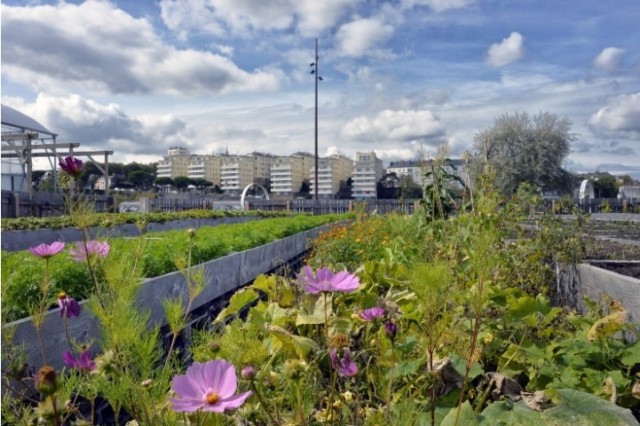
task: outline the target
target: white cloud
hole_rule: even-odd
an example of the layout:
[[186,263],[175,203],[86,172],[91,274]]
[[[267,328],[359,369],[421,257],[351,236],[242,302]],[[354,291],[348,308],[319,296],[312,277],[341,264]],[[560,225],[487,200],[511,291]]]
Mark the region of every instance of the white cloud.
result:
[[347,140],[379,142],[380,143],[422,141],[432,142],[444,134],[445,127],[431,111],[425,110],[413,110],[403,111],[383,110],[373,120],[363,116],[355,118],[345,125],[342,131],[342,137]]
[[605,133],[610,132],[630,132],[636,135],[640,134],[640,92],[627,95],[621,95],[611,100],[608,105],[602,108],[590,117],[589,123],[596,132],[601,132]]
[[3,74],[12,81],[29,85],[36,91],[68,85],[70,91],[88,88],[116,94],[153,92],[186,95],[190,94],[239,92],[277,89],[281,75],[278,71],[255,70],[251,72],[243,71],[229,59],[220,55],[188,49],[180,50],[163,43],[148,20],[134,18],[107,2],[89,0],[79,5],[60,3],[54,6],[18,7],[2,6],[2,32],[21,34],[2,46]]
[[369,55],[378,55],[384,51],[381,47],[392,35],[394,30],[393,26],[388,24],[377,18],[359,18],[341,26],[336,35],[336,39],[338,46],[338,54],[342,56],[355,57],[359,57]]
[[622,57],[626,50],[620,48],[612,47],[607,47],[601,51],[599,55],[594,59],[593,63],[595,67],[602,69],[609,72],[615,72],[620,66],[622,61]]
[[494,67],[501,67],[522,58],[524,54],[523,39],[522,35],[517,32],[512,32],[508,38],[503,39],[501,43],[495,43],[491,45],[488,51],[486,59],[487,64]]
[[402,0],[401,3],[404,8],[410,8],[414,6],[423,6],[428,7],[439,13],[447,10],[467,7],[468,6],[474,3],[474,0]]
[[21,99],[3,98],[3,102],[40,122],[58,135],[58,142],[79,142],[83,150],[113,150],[118,158],[128,154],[154,154],[158,157],[165,154],[168,147],[175,144],[188,145],[193,136],[185,123],[171,114],[130,116],[116,103],[103,104],[91,99],[87,99],[75,94],[58,95],[41,93],[32,104]]
[[161,0],[160,5],[162,18],[166,26],[184,39],[190,32],[208,32],[218,36],[227,36],[248,37],[254,31],[285,30],[295,27],[303,36],[315,36],[337,24],[342,17],[361,0],[265,0]]

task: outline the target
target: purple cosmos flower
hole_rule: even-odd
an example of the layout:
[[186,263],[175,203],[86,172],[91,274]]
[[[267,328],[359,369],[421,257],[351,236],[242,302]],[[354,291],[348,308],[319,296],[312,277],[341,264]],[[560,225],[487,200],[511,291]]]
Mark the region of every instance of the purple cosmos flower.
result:
[[76,177],[82,173],[83,162],[79,159],[70,156],[59,160],[59,165],[63,171],[72,176],[76,176]]
[[370,308],[360,311],[358,314],[361,319],[368,322],[376,320],[382,318],[385,314],[385,309],[381,307],[374,307]]
[[54,242],[50,245],[43,243],[34,247],[28,248],[29,252],[36,256],[47,259],[61,252],[65,248],[65,243],[61,242]]
[[60,316],[66,316],[67,318],[78,317],[80,313],[81,308],[80,304],[73,298],[69,297],[66,293],[62,292],[58,294],[58,298],[57,302],[60,309]]
[[351,354],[349,348],[344,348],[343,353],[342,359],[339,359],[338,356],[337,349],[334,348],[329,351],[329,355],[331,359],[333,369],[338,368],[338,373],[344,376],[349,377],[355,376],[358,372],[358,368],[356,364],[351,360]]
[[92,358],[88,349],[84,351],[77,357],[70,351],[65,351],[63,354],[63,361],[68,367],[78,369],[83,371],[88,372],[92,371],[96,369],[96,364]]
[[107,241],[102,241],[90,240],[85,243],[81,242],[76,243],[76,247],[71,249],[70,249],[69,253],[74,260],[78,262],[86,261],[89,256],[95,255],[99,257],[106,257],[109,253],[110,247]]
[[308,266],[303,266],[302,273],[298,277],[305,281],[304,289],[311,294],[316,294],[324,292],[352,292],[358,289],[360,284],[358,277],[345,271],[334,273],[330,268],[318,268],[314,276],[312,269]]
[[170,398],[175,412],[193,412],[198,410],[218,412],[239,408],[252,393],[251,391],[235,394],[237,387],[236,373],[233,365],[225,360],[214,360],[204,363],[194,362],[187,370],[185,375],[178,375],[173,378],[173,389],[180,398]]

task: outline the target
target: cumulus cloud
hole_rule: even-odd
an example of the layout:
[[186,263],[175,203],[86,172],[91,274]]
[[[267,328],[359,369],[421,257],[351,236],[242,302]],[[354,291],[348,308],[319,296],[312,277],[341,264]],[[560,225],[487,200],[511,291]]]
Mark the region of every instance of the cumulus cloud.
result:
[[359,2],[351,0],[266,0],[161,0],[160,5],[162,18],[166,26],[184,38],[192,31],[208,32],[218,36],[231,35],[245,37],[256,31],[283,30],[294,28],[304,36],[314,36],[332,27],[350,10]]
[[354,57],[358,57],[375,54],[379,54],[384,51],[380,46],[384,44],[392,35],[394,30],[393,26],[388,24],[377,18],[359,18],[341,26],[336,35],[336,40],[338,47],[338,54],[342,56]]
[[404,8],[410,8],[414,6],[421,6],[428,7],[438,13],[443,12],[450,9],[454,9],[463,8],[468,6],[474,3],[474,0],[402,0],[401,3]]
[[404,142],[421,141],[437,143],[436,139],[444,135],[445,127],[431,111],[425,110],[414,110],[402,111],[384,110],[372,119],[363,116],[353,119],[342,128],[342,137],[347,140],[378,142]]
[[589,120],[589,124],[596,133],[630,133],[637,136],[640,132],[640,92],[632,94],[622,95],[610,100],[608,105],[602,108],[592,115]]
[[16,7],[2,5],[2,21],[3,33],[21,34],[2,46],[3,73],[12,81],[29,85],[36,90],[45,90],[65,84],[78,85],[117,94],[160,92],[177,94],[225,93],[276,89],[282,76],[278,71],[257,70],[246,72],[224,56],[190,49],[180,50],[166,44],[161,40],[148,20],[134,18],[110,3],[96,0],[89,0],[79,5],[62,2],[54,6]]
[[620,67],[625,50],[620,48],[612,47],[607,47],[601,51],[599,55],[595,58],[593,62],[594,66],[600,69],[610,72],[614,72]]
[[185,122],[170,114],[133,116],[128,114],[116,103],[102,104],[91,99],[87,99],[75,94],[57,95],[41,93],[32,104],[22,100],[3,98],[3,102],[28,115],[59,134],[58,142],[79,142],[83,150],[89,149],[98,150],[113,150],[117,159],[129,154],[154,154],[158,156],[164,155],[169,146],[178,144],[187,146],[192,135]]
[[517,32],[512,32],[509,37],[503,39],[502,42],[492,44],[487,52],[486,63],[491,66],[496,67],[501,67],[518,60],[524,56],[523,36]]

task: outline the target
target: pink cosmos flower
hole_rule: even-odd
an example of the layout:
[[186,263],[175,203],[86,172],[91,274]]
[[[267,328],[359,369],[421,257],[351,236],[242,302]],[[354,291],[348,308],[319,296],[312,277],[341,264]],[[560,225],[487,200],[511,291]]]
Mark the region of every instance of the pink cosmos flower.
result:
[[83,163],[82,160],[75,158],[71,156],[67,156],[66,158],[59,160],[59,165],[63,171],[72,176],[79,176],[82,172]]
[[50,257],[54,256],[64,250],[65,244],[64,242],[54,242],[50,245],[43,243],[34,247],[28,248],[29,252],[36,256],[46,259],[50,258]]
[[233,365],[225,360],[213,360],[205,363],[194,362],[187,370],[185,375],[178,375],[173,378],[173,390],[180,398],[170,398],[175,412],[193,412],[198,410],[218,412],[239,408],[252,393],[251,391],[235,394],[237,387],[236,373]]
[[372,307],[374,308],[370,308],[360,311],[358,314],[361,319],[369,322],[378,319],[382,318],[385,314],[385,309],[381,307]]
[[316,294],[326,292],[352,292],[358,289],[360,284],[358,277],[345,271],[334,273],[330,268],[318,268],[314,276],[312,269],[308,266],[304,266],[301,273],[298,277],[305,281],[304,289],[311,294]]
[[58,294],[57,302],[60,309],[60,316],[66,316],[67,318],[78,317],[80,314],[81,308],[80,304],[73,298],[69,297],[66,293],[62,292]]
[[358,372],[358,368],[356,364],[351,360],[351,354],[349,348],[344,348],[343,353],[342,359],[339,359],[337,349],[334,348],[329,351],[329,354],[333,369],[338,368],[338,372],[342,375],[348,377],[355,376]]
[[85,243],[81,242],[76,243],[76,247],[71,249],[70,249],[69,253],[74,260],[78,262],[82,262],[86,261],[89,256],[95,255],[99,257],[106,257],[109,253],[110,247],[107,241],[102,241],[90,240]]
[[63,354],[63,361],[68,367],[78,369],[83,371],[88,372],[92,371],[96,369],[96,364],[93,359],[91,359],[90,351],[88,349],[84,351],[77,357],[70,351],[65,351]]

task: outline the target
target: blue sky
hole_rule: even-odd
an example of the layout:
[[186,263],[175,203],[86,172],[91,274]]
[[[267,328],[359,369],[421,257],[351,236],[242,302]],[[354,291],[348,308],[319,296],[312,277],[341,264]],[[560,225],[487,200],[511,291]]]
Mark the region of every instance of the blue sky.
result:
[[114,150],[113,161],[157,162],[171,145],[187,146],[193,153],[207,154],[225,151],[241,154],[256,150],[282,155],[314,149],[314,79],[309,73],[316,36],[320,46],[319,143],[321,155],[338,152],[351,156],[358,151],[373,150],[386,161],[430,156],[446,139],[453,157],[472,149],[474,135],[505,114],[550,112],[570,119],[577,137],[566,165],[572,171],[604,170],[640,176],[640,3],[636,0],[597,1],[593,0],[210,0],[66,1],[2,0],[2,103],[19,109],[60,135],[59,141],[81,142],[83,149]]

